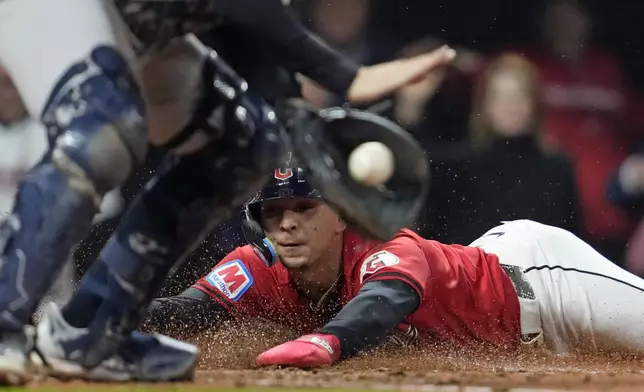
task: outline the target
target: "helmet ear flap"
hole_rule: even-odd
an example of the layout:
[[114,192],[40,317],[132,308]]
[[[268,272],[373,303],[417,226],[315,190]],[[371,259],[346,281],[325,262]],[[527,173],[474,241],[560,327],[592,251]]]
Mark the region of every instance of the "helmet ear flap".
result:
[[252,248],[255,253],[265,264],[269,268],[276,264],[278,260],[278,257],[275,248],[271,242],[266,236],[263,229],[260,224],[255,218],[256,214],[253,214],[252,209],[258,203],[254,203],[246,207],[244,212],[245,216],[241,224],[243,233],[246,240]]

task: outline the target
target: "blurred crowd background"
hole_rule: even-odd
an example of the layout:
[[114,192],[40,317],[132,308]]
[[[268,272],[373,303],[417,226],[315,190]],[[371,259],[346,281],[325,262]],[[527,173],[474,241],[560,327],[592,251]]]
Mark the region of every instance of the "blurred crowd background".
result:
[[[406,127],[425,146],[432,173],[431,193],[414,229],[426,237],[445,242],[467,244],[501,221],[525,218],[565,228],[580,236],[613,262],[644,277],[644,73],[641,68],[644,63],[644,2],[614,2],[595,0],[294,0],[292,6],[301,14],[304,22],[328,43],[365,65],[396,58],[403,58],[447,44],[459,51],[455,62],[379,105],[379,112]],[[9,212],[17,181],[41,155],[47,139],[39,124],[25,117],[24,108],[7,75],[0,75],[0,213]],[[218,259],[242,243],[237,215],[217,228],[166,289],[166,294],[175,292],[210,268]],[[76,250],[73,263],[81,274],[87,263],[94,259],[118,220],[118,216],[101,216],[92,235]],[[118,212],[136,193],[153,172],[159,154],[153,150],[148,165],[135,174],[123,188],[110,194],[105,203]],[[343,103],[313,83],[304,82],[303,95],[319,107]]]

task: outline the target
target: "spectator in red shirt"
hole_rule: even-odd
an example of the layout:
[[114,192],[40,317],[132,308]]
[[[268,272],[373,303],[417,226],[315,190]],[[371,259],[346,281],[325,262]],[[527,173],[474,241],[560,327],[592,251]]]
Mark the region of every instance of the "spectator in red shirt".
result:
[[544,128],[550,141],[570,157],[575,164],[582,212],[581,220],[584,233],[590,243],[600,250],[618,260],[635,223],[626,213],[610,203],[606,195],[608,181],[628,152],[630,140],[624,126],[627,113],[627,91],[621,68],[613,56],[594,47],[590,42],[592,22],[590,13],[577,0],[554,0],[548,4],[541,20],[543,43],[540,47],[526,48],[522,52],[535,63],[540,70],[543,86],[543,96],[546,112]]

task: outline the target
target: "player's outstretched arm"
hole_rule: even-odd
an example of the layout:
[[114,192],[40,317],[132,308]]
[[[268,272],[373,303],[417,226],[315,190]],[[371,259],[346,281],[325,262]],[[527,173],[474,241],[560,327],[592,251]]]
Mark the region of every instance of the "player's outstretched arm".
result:
[[222,306],[213,300],[205,293],[195,288],[191,287],[180,294],[176,296],[155,299],[151,304],[147,317],[143,324],[143,329],[151,331],[171,335],[179,333],[186,333],[191,334],[196,333],[217,327],[217,325],[226,320],[232,318],[229,312]]
[[404,281],[392,279],[392,280],[371,281],[364,284],[358,295],[345,306],[336,317],[316,333],[303,336],[296,340],[285,343],[260,354],[257,359],[257,365],[273,365],[290,366],[306,368],[330,365],[342,358],[346,358],[382,343],[395,327],[416,310],[421,303],[417,291]]
[[279,61],[292,72],[299,72],[309,77],[340,96],[345,96],[360,66],[334,50],[312,34],[301,22],[295,12],[287,7],[283,6],[281,0],[210,0],[217,12],[228,22],[251,34],[261,43],[266,45]]
[[283,6],[281,0],[210,0],[217,11],[228,21],[247,31],[254,33],[258,40],[267,43],[284,65],[292,72],[298,72],[310,78],[339,96],[346,97],[349,102],[355,104],[369,103],[381,99],[406,85],[420,80],[430,72],[451,62],[455,58],[456,52],[448,47],[443,47],[431,52],[407,59],[402,59],[371,66],[361,66],[331,48],[308,30],[293,11]]

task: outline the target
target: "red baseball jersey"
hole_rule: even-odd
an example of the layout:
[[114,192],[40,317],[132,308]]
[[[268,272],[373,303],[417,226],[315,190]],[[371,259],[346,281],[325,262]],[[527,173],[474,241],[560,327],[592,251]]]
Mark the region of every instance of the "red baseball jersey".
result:
[[[344,279],[341,294],[341,304],[345,305],[358,294],[362,285],[369,281],[396,279],[404,281],[416,291],[421,299],[420,307],[401,323],[397,329],[408,330],[410,325],[416,328],[420,341],[435,339],[465,343],[483,341],[501,345],[517,345],[520,337],[520,314],[518,297],[510,280],[500,266],[498,258],[478,248],[444,244],[422,238],[412,231],[404,230],[387,243],[368,241],[351,232],[345,232],[343,257]],[[257,256],[249,245],[236,249],[214,267],[210,273],[195,283],[193,287],[204,292],[237,317],[244,316],[262,317],[276,322],[310,331],[323,325],[330,320],[321,320],[315,315],[295,288],[286,269],[279,263],[269,270]]]

